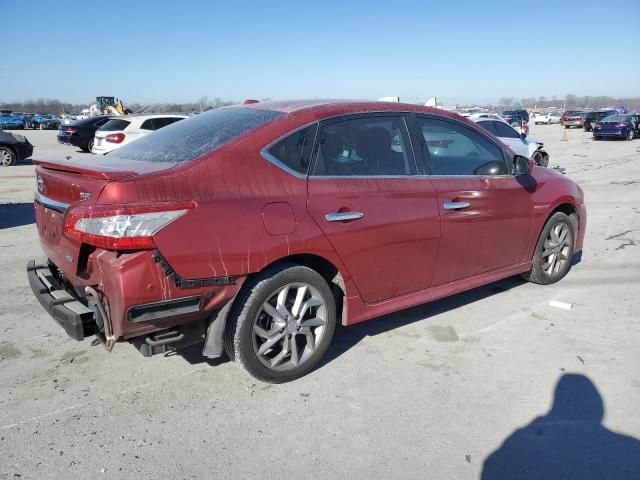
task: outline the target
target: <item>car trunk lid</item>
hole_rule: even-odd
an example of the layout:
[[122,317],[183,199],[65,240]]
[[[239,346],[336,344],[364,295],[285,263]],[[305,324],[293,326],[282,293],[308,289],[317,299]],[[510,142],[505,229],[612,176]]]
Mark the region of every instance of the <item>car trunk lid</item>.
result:
[[[69,276],[75,276],[78,270],[78,262],[82,245],[78,240],[64,235],[64,224],[67,211],[77,206],[94,205],[106,185],[112,182],[150,172],[154,169],[145,162],[110,162],[106,156],[97,156],[89,160],[34,160],[36,167],[36,185],[35,202],[36,222],[43,250],[51,261]],[[166,165],[157,165],[155,171],[166,167]]]

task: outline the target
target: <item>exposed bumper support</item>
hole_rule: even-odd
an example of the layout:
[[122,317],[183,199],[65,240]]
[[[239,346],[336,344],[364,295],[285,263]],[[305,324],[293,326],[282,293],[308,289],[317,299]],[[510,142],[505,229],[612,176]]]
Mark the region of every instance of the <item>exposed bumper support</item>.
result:
[[27,266],[27,272],[29,283],[33,293],[43,307],[66,332],[69,336],[79,341],[83,340],[87,336],[94,333],[92,326],[96,320],[94,312],[66,291],[57,281],[47,265],[36,265],[35,261],[30,261]]

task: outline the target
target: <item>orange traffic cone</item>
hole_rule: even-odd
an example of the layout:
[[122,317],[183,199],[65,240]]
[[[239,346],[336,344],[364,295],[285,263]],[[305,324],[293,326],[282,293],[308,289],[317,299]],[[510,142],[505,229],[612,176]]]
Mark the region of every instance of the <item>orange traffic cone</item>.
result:
[[563,130],[563,134],[561,138],[561,141],[568,141],[567,130],[565,127]]

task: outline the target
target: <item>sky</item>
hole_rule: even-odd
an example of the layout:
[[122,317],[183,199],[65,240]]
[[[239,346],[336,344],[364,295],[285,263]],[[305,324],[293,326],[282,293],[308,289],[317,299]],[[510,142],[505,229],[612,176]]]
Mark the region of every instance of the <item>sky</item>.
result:
[[293,99],[298,98],[371,98],[399,95],[403,101],[414,102],[436,96],[441,103],[491,103],[507,96],[524,97],[579,95],[640,96],[640,0],[595,1],[591,0],[511,0],[333,1],[156,0],[60,1],[0,0],[4,61],[0,69],[0,101],[52,98],[73,103],[92,103],[97,95],[117,96],[126,102],[191,102],[203,96],[239,101],[249,98]]

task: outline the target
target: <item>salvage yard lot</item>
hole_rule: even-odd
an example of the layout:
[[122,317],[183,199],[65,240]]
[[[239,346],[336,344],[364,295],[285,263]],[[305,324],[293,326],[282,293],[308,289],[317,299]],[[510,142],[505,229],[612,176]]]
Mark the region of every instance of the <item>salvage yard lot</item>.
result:
[[[485,459],[513,434],[550,410],[558,380],[565,378],[564,398],[571,398],[587,435],[595,443],[603,428],[640,438],[640,352],[640,140],[595,142],[582,130],[568,130],[568,142],[560,141],[564,130],[558,125],[532,126],[531,135],[544,141],[552,166],[559,165],[584,188],[588,212],[587,231],[582,259],[562,282],[546,287],[509,279],[445,299],[336,331],[332,346],[320,367],[304,378],[285,385],[261,384],[227,360],[204,361],[197,348],[147,359],[126,343],[118,344],[110,355],[103,347],[72,341],[48,316],[31,294],[24,269],[28,260],[41,258],[31,205],[34,185],[33,166],[28,162],[0,170],[0,406],[0,478],[103,478],[257,478],[327,477],[471,479],[481,478]],[[28,131],[24,133],[35,146],[34,157],[81,156],[91,163],[92,156],[56,143],[56,131]],[[596,408],[589,408],[585,378],[595,385],[605,405],[603,426]],[[608,450],[601,445],[585,452],[569,443],[561,447],[578,457]],[[559,453],[552,441],[541,446],[544,457]],[[551,300],[573,304],[571,311],[549,306]],[[574,418],[565,417],[558,424],[570,429]]]

